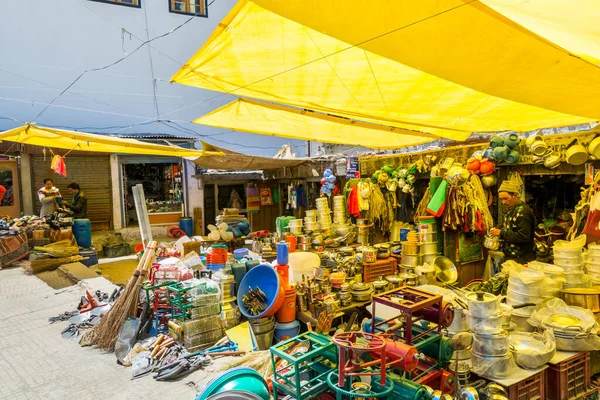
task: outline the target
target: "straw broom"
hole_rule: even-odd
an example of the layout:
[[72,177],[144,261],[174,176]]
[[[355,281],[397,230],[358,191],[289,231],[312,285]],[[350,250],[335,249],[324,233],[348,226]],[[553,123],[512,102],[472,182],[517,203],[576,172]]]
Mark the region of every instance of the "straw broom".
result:
[[109,312],[106,313],[95,327],[87,331],[81,342],[82,345],[95,345],[102,349],[109,351],[113,351],[123,323],[127,316],[135,316],[137,312],[137,307],[139,302],[140,290],[140,286],[145,279],[145,277],[152,264],[155,248],[158,242],[152,241],[148,245],[144,254],[133,273],[126,286],[123,292],[115,302]]
[[263,350],[259,351],[255,351],[247,354],[230,362],[225,364],[221,369],[222,372],[236,367],[243,366],[251,368],[255,370],[266,379],[272,375],[273,373],[270,350]]
[[80,261],[85,259],[84,257],[76,255],[78,256],[74,256],[59,258],[51,258],[35,260],[30,262],[30,264],[23,268],[25,273],[29,275],[35,274],[49,270],[55,269],[65,264]]

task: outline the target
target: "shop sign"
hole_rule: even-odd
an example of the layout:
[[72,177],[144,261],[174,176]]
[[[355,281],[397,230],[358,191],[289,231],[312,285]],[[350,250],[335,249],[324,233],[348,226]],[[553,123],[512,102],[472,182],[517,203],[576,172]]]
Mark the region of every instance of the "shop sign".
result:
[[359,165],[359,158],[357,157],[347,157],[346,160],[346,177],[350,179],[355,178],[360,178]]

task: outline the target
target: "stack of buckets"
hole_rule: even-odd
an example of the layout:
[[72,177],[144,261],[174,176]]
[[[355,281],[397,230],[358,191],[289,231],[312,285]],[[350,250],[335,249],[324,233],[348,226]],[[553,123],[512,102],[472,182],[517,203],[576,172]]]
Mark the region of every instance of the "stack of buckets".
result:
[[302,235],[303,229],[303,220],[301,219],[291,219],[288,224],[289,231],[292,235],[299,236],[297,235]]
[[304,219],[304,223],[305,233],[308,234],[318,231],[317,216],[317,210],[306,210],[306,216]]
[[210,252],[206,254],[206,268],[213,271],[217,271],[224,268],[228,259],[228,249],[227,245],[223,244],[212,244]]
[[275,317],[277,322],[275,326],[275,340],[278,342],[297,336],[300,328],[299,323],[296,319],[296,294],[295,285],[290,284],[289,276],[288,253],[287,242],[281,242],[277,244],[277,264],[275,268],[280,277],[280,281],[284,288],[285,292],[284,302],[280,309],[276,312]]
[[329,208],[328,200],[325,196],[320,198],[316,199],[317,215],[318,224],[321,231],[325,236],[330,232],[332,227],[332,223],[331,212]]
[[337,225],[346,225],[347,221],[346,215],[345,196],[333,196],[333,222]]
[[418,234],[420,245],[420,254],[422,263],[430,263],[440,254],[437,250],[437,241],[436,220],[430,217],[419,217]]

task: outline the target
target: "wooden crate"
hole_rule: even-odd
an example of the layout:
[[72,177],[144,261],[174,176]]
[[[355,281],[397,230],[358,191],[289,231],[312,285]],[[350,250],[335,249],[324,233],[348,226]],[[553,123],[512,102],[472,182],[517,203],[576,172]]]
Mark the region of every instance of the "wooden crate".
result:
[[589,390],[591,378],[590,373],[590,356],[589,352],[582,352],[557,364],[548,364],[547,374],[546,397],[549,400],[569,400],[582,398]]
[[381,276],[394,275],[397,270],[397,262],[395,258],[389,256],[389,258],[381,260],[371,263],[363,263],[363,282],[368,283],[377,280]]

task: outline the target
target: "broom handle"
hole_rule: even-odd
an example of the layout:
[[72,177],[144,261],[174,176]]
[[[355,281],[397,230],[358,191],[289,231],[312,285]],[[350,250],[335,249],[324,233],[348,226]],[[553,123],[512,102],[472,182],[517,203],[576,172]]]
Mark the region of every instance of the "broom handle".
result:
[[135,271],[139,273],[141,273],[145,268],[147,264],[149,257],[151,260],[151,253],[153,253],[153,251],[156,245],[155,241],[149,243],[147,247],[145,249],[144,253],[137,266]]
[[156,241],[151,241],[146,248],[145,254],[148,253],[148,256],[141,270],[141,271],[146,273],[147,274],[152,265],[154,256],[154,251],[156,247],[157,243]]

